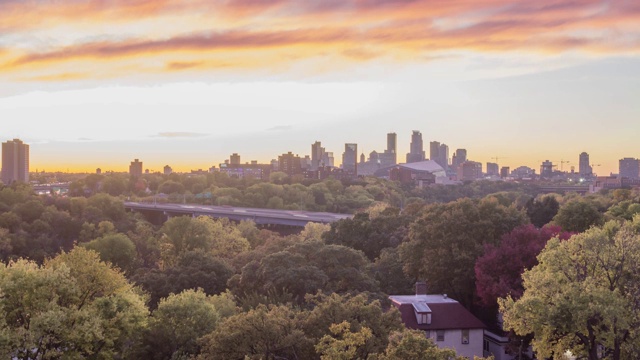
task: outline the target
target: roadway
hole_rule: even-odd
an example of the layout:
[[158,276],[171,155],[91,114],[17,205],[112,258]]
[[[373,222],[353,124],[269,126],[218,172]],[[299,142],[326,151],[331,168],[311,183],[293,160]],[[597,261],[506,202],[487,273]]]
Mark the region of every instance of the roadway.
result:
[[124,207],[129,210],[138,211],[163,212],[166,217],[187,215],[192,216],[208,216],[216,218],[220,218],[224,217],[234,221],[251,220],[260,225],[266,225],[270,224],[274,225],[305,226],[308,222],[321,223],[330,223],[344,219],[352,218],[354,215],[322,212],[299,211],[255,208],[248,208],[224,206],[216,206],[189,204],[161,204],[130,202],[125,202]]

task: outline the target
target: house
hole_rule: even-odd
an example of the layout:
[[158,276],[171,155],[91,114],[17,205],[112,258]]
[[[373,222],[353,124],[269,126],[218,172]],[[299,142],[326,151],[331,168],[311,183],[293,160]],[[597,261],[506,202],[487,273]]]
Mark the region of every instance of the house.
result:
[[389,297],[395,307],[400,311],[403,322],[407,328],[425,331],[426,337],[431,338],[438,347],[454,349],[458,355],[467,357],[472,360],[476,356],[481,357],[485,354],[483,350],[484,342],[484,333],[485,325],[458,302],[445,294],[441,295],[428,295],[426,283],[417,282],[415,295],[393,295]]

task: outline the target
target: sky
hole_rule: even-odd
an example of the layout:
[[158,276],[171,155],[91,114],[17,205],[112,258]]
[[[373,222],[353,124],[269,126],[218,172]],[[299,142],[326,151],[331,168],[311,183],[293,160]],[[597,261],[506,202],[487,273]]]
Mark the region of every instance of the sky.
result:
[[62,171],[128,170],[129,162],[138,157],[152,172],[170,164],[178,172],[218,165],[234,153],[240,153],[242,162],[253,160],[266,162],[283,153],[310,154],[312,142],[320,141],[339,163],[345,143],[357,143],[359,152],[383,151],[388,131],[397,133],[399,159],[404,159],[413,129],[422,132],[427,152],[430,140],[448,144],[451,153],[465,147],[471,160],[497,163],[514,168],[523,164],[538,169],[547,158],[567,170],[578,165],[578,154],[587,151],[597,174],[616,173],[619,158],[640,156],[640,1],[634,0],[295,0],[0,0],[0,140],[19,138],[31,145],[31,170]]

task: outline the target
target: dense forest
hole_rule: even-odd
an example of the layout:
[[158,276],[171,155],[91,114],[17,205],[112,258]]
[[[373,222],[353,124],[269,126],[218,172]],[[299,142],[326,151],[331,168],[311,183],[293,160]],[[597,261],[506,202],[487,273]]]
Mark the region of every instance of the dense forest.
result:
[[[419,332],[406,330],[387,295],[412,294],[415,281],[427,281],[430,293],[448,293],[492,328],[499,328],[497,313],[501,311],[514,344],[531,343],[540,357],[554,357],[568,350],[585,358],[635,359],[640,352],[638,332],[640,304],[640,192],[621,189],[583,196],[574,193],[542,195],[531,185],[481,181],[461,185],[414,188],[379,179],[367,178],[353,182],[296,180],[275,172],[269,181],[231,179],[220,175],[149,175],[137,180],[118,174],[81,176],[72,182],[69,195],[35,195],[30,185],[16,184],[0,189],[0,352],[3,358],[43,359],[453,359],[453,351],[440,349]],[[311,223],[295,234],[283,235],[249,222],[235,223],[225,219],[175,217],[155,226],[138,213],[126,212],[122,203],[127,199],[354,213],[354,217],[327,225]]]

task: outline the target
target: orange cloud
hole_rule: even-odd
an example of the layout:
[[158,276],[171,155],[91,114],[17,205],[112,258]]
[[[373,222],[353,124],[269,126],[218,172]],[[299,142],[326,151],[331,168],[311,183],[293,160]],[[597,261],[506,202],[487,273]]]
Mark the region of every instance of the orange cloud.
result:
[[[433,57],[435,53],[455,50],[505,52],[557,52],[576,50],[600,54],[637,52],[640,48],[640,3],[631,1],[603,3],[599,0],[541,0],[533,1],[483,0],[331,0],[302,2],[291,0],[235,0],[195,1],[159,0],[67,1],[45,2],[27,0],[0,3],[0,21],[6,34],[0,54],[0,72],[6,74],[26,73],[32,69],[50,69],[52,73],[39,76],[42,80],[69,79],[70,72],[55,67],[73,64],[86,73],[115,74],[115,64],[126,61],[124,68],[156,72],[160,69],[167,72],[267,65],[265,61],[238,60],[240,52],[285,65],[310,59],[342,57],[346,62],[362,62],[391,57],[396,59]],[[181,22],[175,29],[170,27],[172,20]],[[53,39],[43,44],[42,34]],[[267,66],[280,66],[274,62]]]

